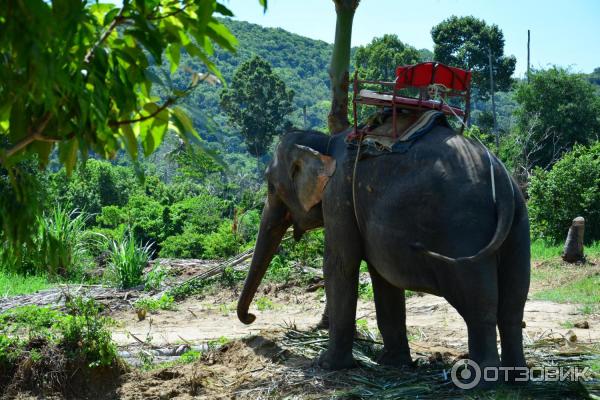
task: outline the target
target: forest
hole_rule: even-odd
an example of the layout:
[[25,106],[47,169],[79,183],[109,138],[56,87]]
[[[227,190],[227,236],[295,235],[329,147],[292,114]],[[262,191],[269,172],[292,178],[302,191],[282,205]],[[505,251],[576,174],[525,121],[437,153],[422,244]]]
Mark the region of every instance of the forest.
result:
[[[458,393],[443,387],[436,374],[466,350],[465,343],[428,344],[428,335],[448,336],[465,329],[455,311],[418,291],[406,291],[410,345],[424,348],[417,369],[397,374],[372,361],[382,345],[373,310],[374,291],[365,261],[360,266],[355,349],[360,372],[329,377],[315,372],[310,364],[327,343],[327,331],[315,328],[325,303],[323,271],[324,229],[309,230],[296,242],[287,233],[272,260],[256,300],[255,311],[266,319],[255,329],[243,331],[235,316],[236,299],[246,279],[248,263],[255,247],[268,190],[264,175],[281,137],[291,130],[328,131],[328,114],[332,108],[332,85],[329,73],[334,51],[332,44],[230,18],[233,13],[215,0],[209,12],[200,1],[168,2],[170,6],[157,6],[151,1],[135,1],[131,8],[82,2],[81,7],[57,1],[38,2],[30,11],[14,2],[0,13],[0,277],[0,397],[60,395],[69,398],[216,398],[221,386],[227,398],[397,398]],[[569,362],[590,367],[596,386],[557,384],[522,392],[499,389],[483,398],[532,398],[549,394],[553,399],[593,396],[600,374],[600,270],[600,66],[587,75],[559,65],[532,69],[525,78],[514,77],[516,58],[505,54],[501,27],[474,17],[450,17],[430,29],[435,48],[419,50],[392,33],[350,50],[349,74],[372,80],[394,80],[395,67],[434,60],[473,71],[472,113],[463,136],[483,143],[504,164],[526,198],[531,238],[532,287],[525,313],[548,307],[559,316],[550,322],[534,316],[526,354],[528,362]],[[559,258],[573,218],[585,217],[585,257],[573,265]],[[431,321],[451,326],[410,325],[416,310],[445,310]],[[494,49],[494,89],[490,84],[488,49]],[[45,23],[45,30],[20,32],[24,23]],[[77,393],[69,383],[69,373],[86,387]],[[569,346],[575,358],[551,358]],[[359,119],[368,120],[368,110],[360,109]],[[71,29],[59,21],[72,20]]]

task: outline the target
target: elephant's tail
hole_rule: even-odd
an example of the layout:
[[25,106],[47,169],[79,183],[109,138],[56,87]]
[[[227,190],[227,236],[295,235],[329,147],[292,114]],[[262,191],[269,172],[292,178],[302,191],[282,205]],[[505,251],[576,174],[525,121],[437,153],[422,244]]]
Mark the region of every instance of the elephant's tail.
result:
[[[497,216],[497,223],[495,232],[489,243],[477,253],[471,256],[453,258],[428,250],[423,244],[418,242],[411,244],[411,248],[433,258],[452,264],[467,263],[471,263],[476,262],[493,254],[498,250],[508,236],[512,226],[515,210],[515,196],[513,182],[507,170],[501,162],[494,157],[490,157],[491,181]],[[499,177],[498,181],[494,182],[494,175]],[[492,169],[493,159],[497,168]],[[494,170],[501,173],[495,175]]]

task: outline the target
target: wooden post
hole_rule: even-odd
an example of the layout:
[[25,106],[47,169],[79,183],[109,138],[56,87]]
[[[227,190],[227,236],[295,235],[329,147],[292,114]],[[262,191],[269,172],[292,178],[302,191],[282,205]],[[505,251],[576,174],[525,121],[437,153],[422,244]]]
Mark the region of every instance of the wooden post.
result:
[[497,127],[496,110],[495,106],[494,81],[493,71],[492,56],[491,47],[488,47],[489,68],[490,72],[490,86],[492,103],[492,107],[494,130],[495,138],[496,152],[499,152],[499,133]]
[[529,84],[530,78],[530,30],[528,30],[527,49],[527,81]]
[[306,105],[303,105],[303,113],[304,127],[303,127],[306,131],[307,127],[307,109]]
[[571,263],[584,260],[584,244],[583,246],[584,237],[585,221],[583,217],[576,217],[572,222],[572,224],[570,228],[565,242],[563,254],[562,256],[563,260]]

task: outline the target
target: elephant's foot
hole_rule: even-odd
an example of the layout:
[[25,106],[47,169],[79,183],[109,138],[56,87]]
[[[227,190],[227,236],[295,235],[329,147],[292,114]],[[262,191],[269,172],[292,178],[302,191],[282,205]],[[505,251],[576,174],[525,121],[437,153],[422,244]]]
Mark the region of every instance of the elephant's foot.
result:
[[315,327],[318,329],[329,329],[329,318],[327,314],[325,313],[324,313],[321,318],[321,319],[317,325]]
[[322,352],[317,362],[318,366],[324,369],[329,370],[337,370],[353,368],[357,366],[356,362],[353,358],[351,352],[343,355],[335,353],[328,350],[323,352]]
[[414,366],[412,359],[410,355],[407,351],[389,351],[384,348],[382,353],[378,357],[377,361],[380,365],[384,365],[394,367]]

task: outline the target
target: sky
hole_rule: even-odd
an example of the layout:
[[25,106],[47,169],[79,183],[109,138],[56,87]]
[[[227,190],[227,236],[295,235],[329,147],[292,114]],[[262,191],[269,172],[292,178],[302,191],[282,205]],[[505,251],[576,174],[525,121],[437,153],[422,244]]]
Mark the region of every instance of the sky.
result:
[[[515,73],[517,77],[523,77],[526,70],[527,56],[527,29],[531,30],[531,65],[535,68],[545,68],[555,65],[569,68],[574,72],[591,72],[600,65],[600,0],[519,0],[362,0],[355,14],[352,42],[353,46],[364,45],[386,33],[395,34],[404,42],[418,48],[434,49],[430,32],[432,27],[452,15],[463,16],[471,15],[499,26],[505,36],[505,54],[517,56],[517,64]],[[256,0],[222,0],[233,12],[237,19],[269,27],[278,27],[303,36],[333,43],[335,29],[335,9],[332,0],[268,0],[268,8],[265,14]]]

